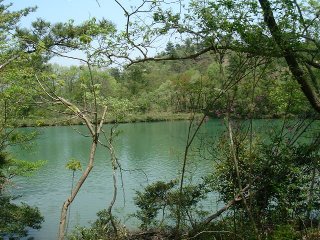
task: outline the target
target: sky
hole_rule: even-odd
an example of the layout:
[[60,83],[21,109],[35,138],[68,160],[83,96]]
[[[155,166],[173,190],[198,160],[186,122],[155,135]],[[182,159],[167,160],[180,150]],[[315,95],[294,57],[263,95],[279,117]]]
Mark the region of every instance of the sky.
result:
[[[5,0],[4,3],[12,3],[13,5],[11,9],[16,10],[30,6],[37,6],[38,8],[35,12],[24,18],[20,23],[24,26],[29,26],[31,22],[35,20],[39,17],[54,23],[57,22],[62,22],[66,21],[70,19],[74,19],[76,23],[80,23],[87,20],[91,17],[101,18],[103,17],[111,21],[121,28],[125,23],[125,18],[121,9],[113,0]],[[130,2],[134,3],[134,1],[121,1],[124,2]]]
[[[117,29],[121,30],[125,29],[126,18],[122,9],[114,0],[4,0],[3,3],[6,4],[12,3],[13,5],[9,10],[19,10],[28,7],[38,6],[36,11],[23,18],[20,23],[21,28],[22,27],[30,28],[32,22],[38,18],[42,18],[52,23],[65,22],[72,19],[78,24],[91,18],[94,17],[98,19],[104,18],[110,21],[116,25]],[[50,62],[66,66],[74,65],[78,65],[81,63],[75,60],[55,57]],[[126,9],[130,9],[129,7],[141,4],[141,0],[119,0],[120,3],[124,5]],[[73,52],[71,56],[82,58],[85,56],[78,52]],[[175,8],[176,4],[166,6],[171,8],[171,7]],[[162,45],[165,47],[167,40],[165,40]],[[152,54],[156,53],[151,49]],[[174,10],[178,10],[178,8]]]
[[[38,18],[42,18],[52,23],[61,22],[65,22],[71,19],[75,20],[75,23],[80,23],[94,17],[98,19],[104,18],[116,24],[118,29],[123,29],[126,23],[126,19],[121,8],[112,0],[4,0],[4,4],[12,3],[13,5],[9,10],[18,10],[26,7],[37,6],[37,10],[22,19],[19,25],[26,28],[30,27],[32,21],[34,21]],[[79,62],[74,60],[69,59],[53,58],[51,62],[67,66],[80,64]],[[74,52],[72,55],[77,57],[81,57],[81,53]],[[119,2],[124,2],[134,4],[134,1],[123,0]]]

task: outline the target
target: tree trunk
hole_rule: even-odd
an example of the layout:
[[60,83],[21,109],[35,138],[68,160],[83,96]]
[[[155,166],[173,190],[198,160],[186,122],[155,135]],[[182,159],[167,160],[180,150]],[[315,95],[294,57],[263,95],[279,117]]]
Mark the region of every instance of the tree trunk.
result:
[[320,113],[320,102],[319,97],[310,84],[308,79],[307,74],[299,64],[297,59],[292,50],[290,46],[284,37],[280,29],[275,20],[271,6],[270,1],[266,0],[259,0],[259,2],[263,11],[264,16],[264,20],[267,25],[270,32],[277,45],[278,45],[282,52],[282,54],[286,61],[290,71],[299,84],[302,91],[307,98],[311,105],[316,111]]
[[80,189],[83,183],[84,183],[93,167],[94,160],[97,146],[97,141],[94,139],[91,146],[90,156],[89,159],[89,163],[86,169],[77,183],[71,194],[68,199],[64,202],[61,212],[60,222],[59,229],[59,234],[58,238],[59,240],[63,240],[65,235],[65,229],[67,217],[67,212],[70,205],[73,201]]

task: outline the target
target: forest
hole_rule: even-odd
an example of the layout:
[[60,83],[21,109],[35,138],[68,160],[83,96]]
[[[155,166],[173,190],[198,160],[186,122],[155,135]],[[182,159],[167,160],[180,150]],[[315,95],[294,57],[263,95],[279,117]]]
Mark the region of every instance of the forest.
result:
[[[53,24],[45,19],[38,19],[25,28],[19,25],[23,18],[37,11],[36,6],[12,11],[13,5],[0,1],[0,235],[4,239],[40,239],[29,234],[33,231],[39,230],[46,220],[39,207],[18,201],[23,195],[14,183],[33,177],[49,164],[44,160],[16,158],[16,148],[22,148],[31,152],[32,144],[41,138],[42,129],[65,126],[75,131],[79,138],[85,138],[88,152],[85,162],[72,158],[62,166],[72,173],[72,182],[66,180],[60,188],[70,188],[55,212],[59,213],[56,235],[46,239],[119,239],[176,239],[316,240],[320,238],[320,121],[320,2],[312,0],[299,1],[293,0],[220,0],[144,0],[128,1],[112,0],[123,13],[126,25],[120,30],[107,18],[100,19],[93,16],[79,25],[73,20]],[[124,169],[117,142],[125,137],[120,128],[125,123],[175,121],[185,122],[185,135],[174,178],[168,181],[155,180],[135,191],[135,197],[126,200],[134,203],[136,211],[129,216],[137,223],[135,228],[126,226],[115,210],[117,203],[126,190],[123,176],[128,170]],[[107,186],[112,193],[108,204],[101,207],[95,218],[85,226],[69,227],[71,207],[92,175],[99,159],[98,152],[104,148],[111,179]],[[215,132],[216,136],[204,133],[203,129],[218,118],[223,130]],[[198,173],[189,166],[206,160],[211,164],[206,174]],[[80,64],[68,66],[51,62],[56,58],[74,60]],[[203,206],[214,194],[218,199],[218,206]],[[81,57],[73,55],[74,51],[81,52]],[[258,120],[264,125],[257,127]],[[199,179],[192,180],[195,173]]]

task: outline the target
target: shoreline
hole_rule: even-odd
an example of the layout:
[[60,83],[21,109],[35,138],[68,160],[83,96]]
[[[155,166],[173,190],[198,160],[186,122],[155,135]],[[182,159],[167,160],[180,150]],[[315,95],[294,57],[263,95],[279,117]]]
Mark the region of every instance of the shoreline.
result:
[[[153,122],[174,121],[189,120],[192,113],[176,113],[158,112],[160,113],[135,114],[131,114],[125,117],[124,119],[117,121],[117,123],[126,123],[149,122]],[[70,119],[60,117],[62,118],[39,118],[35,119],[31,118],[17,121],[17,125],[20,127],[35,127],[58,126],[81,125],[85,125],[81,119]],[[106,118],[104,124],[109,124],[116,123],[116,121],[114,118]],[[196,116],[201,116],[201,113],[196,113]]]
[[[136,113],[127,115],[125,118],[117,121],[111,117],[107,117],[104,122],[104,124],[112,124],[116,122],[120,124],[127,123],[152,122],[177,121],[190,120],[190,118],[193,113],[182,113],[160,112],[154,112],[150,113]],[[59,126],[67,126],[84,125],[84,122],[80,119],[70,119],[61,117],[43,118],[29,118],[16,121],[16,126],[20,128],[29,127],[38,127]],[[262,116],[254,119],[268,120],[266,119],[284,119],[280,116]],[[290,116],[286,119],[299,119],[299,116]],[[211,119],[222,119],[216,116],[207,116]],[[203,116],[203,113],[195,113],[196,117],[200,117]],[[244,118],[239,118],[243,120],[249,120]]]

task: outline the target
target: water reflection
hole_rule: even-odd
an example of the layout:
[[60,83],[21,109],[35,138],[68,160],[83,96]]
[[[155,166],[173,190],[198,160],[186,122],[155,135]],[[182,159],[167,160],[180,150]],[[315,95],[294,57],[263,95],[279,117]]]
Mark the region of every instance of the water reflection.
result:
[[[127,219],[128,214],[136,211],[133,202],[133,197],[136,190],[140,190],[148,183],[158,180],[168,181],[175,177],[181,168],[182,155],[187,135],[188,122],[181,121],[175,122],[122,124],[117,128],[122,132],[116,140],[115,145],[116,152],[123,169],[128,170],[123,172],[123,178],[125,190],[125,204],[123,196],[119,196],[114,210],[122,220],[126,220],[127,226],[136,226],[137,224],[134,219]],[[61,206],[70,191],[72,175],[71,171],[66,170],[65,165],[71,157],[80,160],[85,168],[89,154],[90,139],[80,135],[70,127],[48,127],[41,129],[42,133],[36,144],[36,149],[32,152],[15,149],[15,155],[21,159],[31,160],[45,159],[48,163],[32,177],[18,180],[19,192],[22,196],[19,200],[34,206],[38,206],[45,217],[45,221],[41,230],[32,232],[35,239],[56,239]],[[94,221],[98,211],[108,206],[112,196],[112,186],[111,167],[109,154],[105,148],[99,147],[97,153],[94,167],[90,175],[71,207],[70,228],[78,224],[87,225],[89,221]],[[189,168],[194,170],[196,176],[200,176],[207,172],[211,171],[211,162],[197,160],[195,165]],[[222,127],[220,121],[211,121],[204,126],[203,131],[212,134]],[[87,131],[83,125],[75,127],[81,131]],[[80,171],[76,175],[76,179],[81,175]]]

